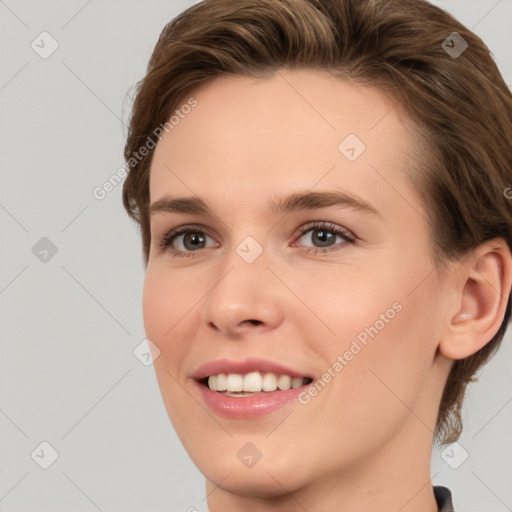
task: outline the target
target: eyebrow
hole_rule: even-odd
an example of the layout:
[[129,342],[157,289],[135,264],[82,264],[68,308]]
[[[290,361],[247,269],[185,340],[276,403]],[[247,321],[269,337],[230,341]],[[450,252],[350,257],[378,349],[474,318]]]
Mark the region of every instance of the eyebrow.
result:
[[[269,203],[269,210],[275,215],[296,211],[310,210],[338,206],[344,208],[351,208],[364,213],[368,213],[382,218],[381,214],[369,203],[363,199],[347,192],[337,191],[327,191],[319,192],[304,191],[297,192],[285,197],[276,198]],[[150,207],[150,216],[160,213],[173,213],[213,215],[213,210],[209,204],[203,199],[197,196],[174,198],[168,195],[166,195],[152,203]]]

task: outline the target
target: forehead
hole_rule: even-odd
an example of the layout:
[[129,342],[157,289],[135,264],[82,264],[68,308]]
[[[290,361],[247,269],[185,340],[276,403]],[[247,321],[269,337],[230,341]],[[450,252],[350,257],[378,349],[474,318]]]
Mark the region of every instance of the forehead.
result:
[[[405,186],[399,173],[407,167],[409,142],[407,120],[395,100],[376,89],[340,80],[325,72],[306,70],[280,70],[269,78],[257,78],[237,76],[222,76],[192,92],[188,98],[193,97],[197,103],[192,109],[178,109],[179,122],[163,135],[155,150],[150,175],[150,198],[152,202],[166,194],[208,196],[213,203],[230,194],[239,198],[245,195],[248,200],[277,187],[284,193],[299,189],[310,189],[316,184],[322,189],[342,186],[371,200],[383,190],[384,180],[391,179],[399,189]],[[397,201],[396,197],[388,196],[388,201]],[[384,193],[379,202],[387,202]]]

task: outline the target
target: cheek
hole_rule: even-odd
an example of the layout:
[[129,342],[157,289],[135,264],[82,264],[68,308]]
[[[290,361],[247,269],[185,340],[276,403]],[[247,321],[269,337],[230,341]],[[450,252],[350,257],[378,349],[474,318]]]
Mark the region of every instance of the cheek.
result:
[[186,412],[184,406],[189,398],[183,387],[181,370],[190,345],[192,330],[187,327],[187,312],[193,313],[191,309],[198,299],[199,290],[175,278],[170,271],[156,269],[148,266],[144,283],[143,294],[143,317],[146,336],[159,348],[160,352],[153,365],[163,400],[170,418],[179,436],[183,429],[181,425],[183,419],[192,416],[191,412]]
[[[354,262],[346,263],[337,267],[332,266],[312,273],[295,281],[294,292],[299,298],[303,298],[309,310],[309,314],[295,319],[305,327],[309,326],[310,340],[318,340],[318,352],[326,354],[337,354],[349,349],[352,340],[357,338],[363,343],[368,340],[377,332],[377,337],[387,330],[391,324],[396,323],[401,314],[402,285],[396,278]],[[296,312],[299,312],[302,306],[298,304]],[[380,268],[385,265],[374,265]]]
[[172,381],[167,372],[179,379],[181,366],[192,335],[192,330],[187,328],[188,316],[193,314],[193,306],[199,299],[200,293],[197,289],[173,277],[171,272],[157,271],[148,267],[144,283],[143,294],[143,319],[146,336],[160,349],[159,357],[154,361],[154,366],[158,379],[170,381],[165,386],[172,385]]
[[154,343],[158,346],[161,351],[163,350],[163,342],[166,330],[170,328],[172,324],[169,323],[170,318],[165,313],[166,310],[172,311],[172,305],[169,301],[173,300],[172,296],[166,297],[169,295],[158,283],[148,271],[145,278],[143,292],[143,319],[146,336]]
[[322,311],[322,318],[335,334],[327,337],[329,349],[349,349],[353,340],[357,340],[364,351],[371,347],[371,352],[376,354],[375,363],[398,361],[402,361],[429,350],[425,345],[425,340],[435,341],[428,336],[436,319],[436,305],[441,299],[441,288],[431,273],[432,269],[428,261],[406,247],[402,247],[384,255],[372,264],[358,265],[354,264],[341,268],[329,276],[318,280],[322,289],[315,293],[318,311]]
[[[417,286],[423,277],[429,273],[429,267],[422,270],[388,261],[375,266],[375,270],[358,271],[355,267],[340,269],[328,276],[317,276],[315,288],[303,283],[302,292],[295,288],[297,293],[303,293],[311,310],[318,314],[318,318],[309,314],[301,331],[309,333],[308,339],[314,340],[316,354],[321,355],[326,371],[342,357],[342,368],[339,364],[330,371],[340,375],[332,389],[338,386],[344,391],[332,399],[343,403],[345,408],[354,407],[351,397],[357,396],[367,407],[371,404],[378,408],[382,402],[398,401],[393,392],[409,403],[414,402],[427,378],[436,350],[436,333],[439,329],[436,325],[436,306],[440,293],[433,279]],[[325,333],[321,336],[317,336],[320,329]],[[362,417],[368,412],[362,408]]]
[[173,338],[173,334],[180,330],[180,322],[200,296],[200,290],[179,278],[175,277],[172,272],[164,270],[158,270],[148,267],[145,278],[143,292],[143,316],[146,333],[149,338],[153,337],[162,343]]
[[[424,396],[432,392],[427,387],[437,346],[436,334],[439,330],[435,322],[436,317],[431,295],[435,291],[426,286],[422,289],[418,288],[414,293],[407,295],[410,290],[383,295],[384,299],[379,307],[371,307],[372,314],[367,314],[362,324],[357,325],[361,320],[351,325],[352,331],[343,342],[347,344],[356,343],[360,348],[351,349],[358,352],[348,364],[343,383],[348,397],[347,407],[353,407],[355,416],[360,418],[360,424],[364,424],[365,415],[371,410],[372,416],[380,418],[382,422],[389,422],[390,432],[410,414],[410,410],[417,410],[420,416],[428,417],[424,408]],[[357,400],[352,400],[356,396],[360,398],[360,408]],[[355,318],[357,314],[357,306],[353,312]]]

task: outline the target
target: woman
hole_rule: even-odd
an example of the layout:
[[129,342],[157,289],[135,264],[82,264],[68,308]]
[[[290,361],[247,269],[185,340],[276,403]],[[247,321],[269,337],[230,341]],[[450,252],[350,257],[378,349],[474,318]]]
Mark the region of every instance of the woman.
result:
[[512,180],[512,97],[483,41],[445,12],[421,0],[205,0],[182,13],[164,28],[136,94],[124,155],[130,170],[123,188],[124,207],[141,228],[146,274],[143,299],[144,325],[155,357],[154,365],[167,412],[187,452],[205,476],[209,510],[316,510],[429,512],[453,510],[450,490],[430,484],[430,456],[433,441],[456,442],[462,430],[461,407],[466,385],[499,345],[510,317],[512,212],[506,190]]

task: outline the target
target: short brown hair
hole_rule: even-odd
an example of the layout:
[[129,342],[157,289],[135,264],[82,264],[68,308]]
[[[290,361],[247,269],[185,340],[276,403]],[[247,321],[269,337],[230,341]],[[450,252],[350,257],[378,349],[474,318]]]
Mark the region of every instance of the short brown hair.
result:
[[[439,270],[449,260],[455,260],[489,239],[503,238],[512,249],[512,210],[503,191],[512,184],[512,96],[487,48],[477,36],[447,13],[423,0],[234,0],[205,0],[184,11],[164,27],[148,64],[147,74],[137,85],[124,154],[130,170],[122,188],[124,207],[141,228],[144,261],[147,266],[151,241],[149,217],[149,177],[153,150],[140,157],[138,152],[157,133],[155,128],[164,125],[177,107],[198,86],[225,74],[266,77],[283,68],[325,70],[340,78],[375,86],[398,98],[409,114],[422,141],[421,161],[417,162],[417,172],[411,172],[409,178],[431,216],[429,223],[433,258]],[[447,443],[458,439],[462,430],[461,407],[467,383],[499,347],[510,317],[510,294],[504,318],[496,335],[481,349],[471,356],[454,362],[442,395],[435,432],[438,440]],[[467,47],[460,56],[450,51],[457,41],[459,51]]]

